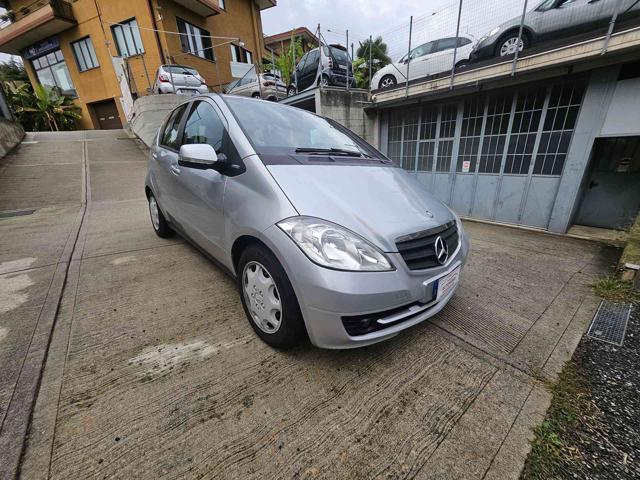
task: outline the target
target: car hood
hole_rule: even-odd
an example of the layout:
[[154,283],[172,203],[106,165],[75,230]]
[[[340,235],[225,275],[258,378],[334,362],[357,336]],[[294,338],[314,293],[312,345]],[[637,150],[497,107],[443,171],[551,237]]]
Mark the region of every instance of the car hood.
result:
[[347,228],[365,238],[385,252],[397,252],[395,241],[398,237],[439,226],[454,219],[453,213],[438,200],[434,198],[416,178],[402,169],[388,166],[316,165],[270,165],[268,169],[300,215],[310,216],[330,221]]

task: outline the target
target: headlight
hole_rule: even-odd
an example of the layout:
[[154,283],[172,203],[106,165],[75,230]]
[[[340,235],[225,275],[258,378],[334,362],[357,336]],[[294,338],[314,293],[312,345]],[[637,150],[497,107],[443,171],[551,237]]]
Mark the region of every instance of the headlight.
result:
[[313,262],[325,267],[341,270],[354,271],[386,271],[393,270],[391,263],[382,252],[365,240],[349,230],[327,221],[303,216],[286,219],[277,224],[283,230]]
[[497,34],[500,30],[500,26],[496,27],[492,30],[491,31],[489,34],[489,36],[493,36]]

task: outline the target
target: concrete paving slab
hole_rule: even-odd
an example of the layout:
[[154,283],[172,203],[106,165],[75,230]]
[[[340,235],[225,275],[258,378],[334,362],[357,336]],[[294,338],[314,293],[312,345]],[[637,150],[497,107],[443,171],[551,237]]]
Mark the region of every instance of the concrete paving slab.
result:
[[80,195],[82,180],[82,171],[80,165],[72,164],[48,165],[24,167],[10,165],[5,168],[0,179],[0,207],[2,211],[30,208],[48,207],[52,205],[73,204],[78,204],[82,201]]

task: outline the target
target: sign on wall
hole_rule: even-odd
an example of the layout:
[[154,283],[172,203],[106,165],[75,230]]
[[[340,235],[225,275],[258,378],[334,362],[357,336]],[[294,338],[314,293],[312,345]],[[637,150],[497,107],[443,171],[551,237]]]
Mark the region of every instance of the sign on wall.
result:
[[38,57],[55,50],[59,49],[60,45],[59,40],[55,37],[53,37],[32,45],[26,48],[23,52],[24,57],[30,60],[34,58]]

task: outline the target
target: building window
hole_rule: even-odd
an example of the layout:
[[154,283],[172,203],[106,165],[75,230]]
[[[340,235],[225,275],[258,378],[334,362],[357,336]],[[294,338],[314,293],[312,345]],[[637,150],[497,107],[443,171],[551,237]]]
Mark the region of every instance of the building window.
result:
[[112,32],[115,39],[119,55],[122,57],[128,57],[145,53],[137,22],[135,18],[120,23],[120,24],[112,26]]
[[[456,103],[432,104],[423,106],[418,116],[414,110],[397,110],[390,113],[387,150],[389,158],[405,169],[426,172],[449,172],[454,160],[456,173],[504,175],[535,175],[558,176],[562,173],[585,89],[580,81],[547,86],[523,88],[518,90],[491,93],[483,96],[468,97]],[[458,115],[462,115],[459,134],[456,129]]]
[[462,173],[471,173],[476,171],[476,163],[478,156],[482,131],[485,104],[484,106],[484,101],[476,98],[464,101],[463,112],[462,127],[457,165],[456,171]]
[[504,171],[505,174],[512,174],[527,175],[530,167],[535,144],[546,94],[546,88],[542,87],[518,92],[515,110]]
[[219,0],[219,4],[220,8],[225,9],[226,9],[225,0]]
[[533,173],[537,175],[552,175],[557,176],[561,175],[569,148],[570,143],[582,100],[583,94],[583,87],[578,84],[565,84],[552,87],[548,106]]
[[179,18],[176,18],[179,33],[183,52],[190,53],[197,56],[211,61],[215,60],[212,44],[209,32],[187,22]]
[[32,64],[40,84],[46,87],[53,88],[59,91],[62,95],[76,97],[77,94],[63,56],[60,50],[55,51],[39,57],[32,60]]
[[234,44],[230,44],[231,53],[231,57],[233,62],[253,64],[252,54],[251,52],[239,46]]
[[78,67],[81,72],[99,67],[99,65],[94,48],[91,41],[90,37],[85,38],[72,43],[71,43]]

